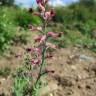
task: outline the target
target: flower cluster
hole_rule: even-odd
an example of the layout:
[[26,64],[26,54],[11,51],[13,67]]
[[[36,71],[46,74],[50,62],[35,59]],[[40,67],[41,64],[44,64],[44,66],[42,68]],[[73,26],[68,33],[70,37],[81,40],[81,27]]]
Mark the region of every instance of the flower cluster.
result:
[[[32,65],[41,65],[41,68],[46,58],[49,59],[47,58],[52,58],[53,56],[51,52],[50,54],[47,50],[51,48],[52,49],[56,49],[59,47],[49,42],[48,41],[49,38],[53,38],[55,39],[57,38],[62,34],[53,32],[49,31],[51,32],[46,32],[46,26],[47,26],[46,22],[44,22],[44,23],[41,28],[41,26],[37,27],[35,27],[30,24],[28,25],[30,26],[28,26],[30,30],[37,30],[41,32],[41,34],[40,34],[35,37],[34,38],[35,44],[38,44],[34,47],[36,48],[29,48],[28,47],[27,52],[31,52],[32,56],[33,56],[31,60],[30,61]],[[55,15],[55,13],[53,9],[51,9],[47,11],[46,9],[46,5],[48,1],[49,0],[36,0],[38,7],[40,11],[38,12],[33,13],[38,16],[41,16],[42,17],[44,21],[48,21]]]
[[[53,9],[51,9],[47,11],[46,9],[46,5],[48,1],[49,0],[36,0],[38,7],[40,10],[40,12],[36,12],[33,14],[39,16],[44,20],[43,25],[39,26],[33,26],[30,24],[29,23],[28,27],[31,31],[35,31],[36,30],[40,31],[40,35],[38,32],[38,34],[35,38],[34,36],[34,47],[28,48],[26,48],[26,52],[24,54],[24,64],[22,68],[21,67],[17,73],[16,79],[17,77],[17,79],[15,83],[14,82],[14,86],[16,86],[16,88],[18,91],[17,86],[20,86],[20,89],[21,87],[19,83],[24,83],[25,81],[28,82],[30,82],[27,84],[31,86],[28,87],[30,87],[28,91],[29,91],[31,87],[32,89],[32,96],[37,96],[37,92],[38,93],[36,89],[40,88],[42,88],[37,86],[41,86],[40,81],[41,77],[46,74],[54,73],[55,72],[54,69],[46,68],[45,64],[46,64],[45,60],[52,58],[53,56],[52,51],[48,49],[56,49],[59,47],[49,41],[49,37],[50,38],[56,39],[61,36],[61,33],[57,33],[49,31],[46,30],[47,24],[50,19],[55,15],[55,13]],[[20,57],[23,55],[19,54],[17,55],[16,56],[16,57]],[[24,80],[26,80],[23,82],[19,82],[18,78],[23,81]],[[24,87],[22,89],[24,89],[25,86],[25,90],[26,88],[26,84],[28,83],[26,83]],[[32,11],[34,10],[30,10],[30,12]],[[30,84],[32,81],[32,85]],[[21,95],[24,96],[26,95]],[[25,91],[21,91],[23,92]],[[16,96],[18,96],[17,94]],[[18,75],[19,74],[21,75]],[[28,94],[29,96],[29,93]]]
[[[59,35],[53,32],[49,32],[45,35],[46,34],[42,35],[37,35],[34,39],[35,42],[38,43],[38,46],[33,48],[27,48],[26,50],[29,54],[30,52],[33,57],[31,61],[32,64],[35,65],[39,65],[40,64],[42,60],[42,55],[44,54],[42,54],[45,47],[47,53],[45,57],[48,58],[52,57],[52,54],[47,52],[47,48],[48,49],[52,48],[50,49],[56,49],[57,47],[57,46],[49,42],[47,42],[49,37],[57,38],[58,36]],[[45,59],[45,58],[44,57],[44,59]]]
[[51,9],[47,11],[46,10],[45,6],[48,1],[49,0],[36,0],[36,1],[41,12],[39,13],[35,12],[37,13],[34,13],[35,15],[40,16],[45,20],[50,20],[55,14],[54,10],[52,9]]
[[40,70],[39,71],[38,77],[36,81],[36,85],[40,79],[40,76],[41,78],[42,74],[47,73],[54,73],[54,70],[47,69],[44,67],[45,63],[45,60],[53,57],[53,55],[51,51],[50,53],[48,49],[56,49],[59,47],[54,44],[48,41],[50,37],[51,38],[56,39],[62,35],[60,33],[50,32],[52,31],[47,32],[46,30],[47,24],[48,22],[45,21],[50,21],[50,20],[55,14],[54,10],[52,9],[51,9],[47,11],[46,8],[46,2],[47,4],[48,0],[36,0],[38,7],[40,10],[40,12],[35,12],[34,14],[38,16],[42,17],[42,18],[44,21],[42,27],[41,26],[37,27],[35,27],[30,24],[29,23],[29,27],[28,25],[29,29],[33,31],[33,30],[37,30],[40,31],[40,35],[39,33],[38,35],[34,37],[34,44],[35,44],[33,48],[28,48],[26,49],[27,53],[31,54],[31,57],[29,63],[30,61],[31,65],[36,67],[37,66],[38,66]]

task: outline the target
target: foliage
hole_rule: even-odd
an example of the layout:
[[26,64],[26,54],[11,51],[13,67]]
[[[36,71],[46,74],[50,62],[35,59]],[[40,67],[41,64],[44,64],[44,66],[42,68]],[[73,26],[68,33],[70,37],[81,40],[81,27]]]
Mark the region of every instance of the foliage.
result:
[[[56,14],[54,18],[53,19],[54,23],[55,21],[55,27],[53,24],[53,31],[56,30],[57,32],[60,31],[64,33],[62,40],[63,41],[65,42],[63,44],[60,40],[60,43],[58,40],[59,45],[60,44],[62,43],[62,46],[66,45],[65,44],[69,45],[70,43],[70,45],[75,44],[82,42],[82,44],[89,46],[91,42],[90,50],[92,48],[93,48],[92,46],[94,46],[94,48],[95,50],[96,46],[95,47],[93,41],[94,43],[96,40],[96,39],[92,38],[91,34],[92,35],[93,28],[94,30],[96,27],[96,1],[94,0],[79,0],[81,1],[68,5],[70,6],[60,7],[56,7]],[[78,35],[78,34],[80,34],[79,38]],[[86,38],[86,40],[84,39],[82,38]]]
[[13,92],[13,96],[24,96],[24,92],[25,92],[27,88],[26,87],[28,83],[28,79],[21,76],[22,77],[16,77],[15,81],[14,82]]
[[4,77],[8,77],[6,76],[10,75],[11,71],[12,70],[8,67],[4,67],[6,68],[0,68],[0,76]]
[[37,70],[35,69],[37,68],[33,69],[33,65],[31,64],[29,60],[31,60],[29,58],[29,54],[27,53],[25,53],[24,58],[25,56],[24,60],[24,64],[20,67],[17,69],[16,74],[14,74],[14,79],[13,90],[12,89],[13,94],[12,92],[13,96],[27,96],[25,95],[34,96],[38,96],[38,92],[40,91],[38,91],[40,87],[40,84],[37,84],[37,87],[33,86],[34,84],[34,80],[36,80],[35,76],[34,78],[33,75],[30,74],[33,74],[34,70]]
[[[40,18],[32,16],[30,16],[32,15],[28,13],[27,10],[25,10],[18,8],[3,6],[1,7],[0,8],[0,51],[5,51],[3,50],[9,49],[9,48],[12,42],[13,43],[15,42],[13,41],[17,41],[13,39],[21,38],[18,40],[21,42],[23,42],[21,41],[26,42],[26,40],[27,34],[26,36],[27,31],[27,29],[25,33],[25,30],[30,23],[34,25],[36,25],[40,23],[40,21],[41,23]],[[18,29],[19,31],[21,30],[19,37],[18,36]]]
[[[82,27],[84,27],[89,24],[89,30],[90,29],[91,31],[92,27],[93,26],[90,26],[91,25],[94,23],[95,26],[96,24],[96,12],[95,11],[96,7],[94,3],[94,5],[90,4],[90,6],[86,6],[80,2],[76,2],[78,3],[74,3],[66,7],[57,7],[56,9],[56,13],[57,13],[54,18],[53,20],[56,22],[60,22],[65,25],[64,26],[68,27],[67,26],[71,27],[72,25],[73,28],[77,28],[79,31],[79,27],[81,29],[83,29],[85,30],[81,30],[84,31],[82,33],[87,30],[86,29],[85,27],[85,29]],[[91,1],[89,0],[91,3],[92,0]],[[60,11],[61,10],[63,11]]]
[[[51,16],[51,11],[45,12],[46,11],[42,10],[45,9],[45,6],[42,5],[42,7],[40,7],[41,5],[37,3],[40,9],[41,10],[43,11],[45,15],[40,17],[42,18],[44,22],[43,21],[42,27],[40,31],[40,34],[35,37],[34,40],[35,42],[33,46],[35,47],[31,48],[27,48],[25,53],[24,55],[25,59],[24,57],[24,63],[20,69],[17,73],[15,79],[13,89],[13,94],[16,96],[26,96],[30,94],[30,96],[39,96],[39,90],[41,86],[41,77],[42,77],[47,74],[50,73],[54,73],[54,70],[50,70],[49,68],[49,70],[45,67],[46,65],[46,59],[52,57],[50,53],[47,51],[50,49],[56,49],[57,47],[57,46],[53,44],[48,42],[49,40],[49,38],[58,39],[59,36],[60,35],[53,32],[47,31],[46,28],[48,24],[48,20],[49,22],[53,16],[52,14]],[[27,90],[25,90],[27,85],[28,86],[31,86],[31,88],[29,88],[27,86]],[[31,29],[32,31],[33,29],[33,25]],[[42,3],[41,0],[40,2]],[[27,84],[26,82],[27,80]],[[42,8],[43,7],[43,9]]]
[[0,0],[1,5],[5,6],[4,5],[10,6],[14,4],[14,0]]
[[2,7],[1,6],[0,15],[0,51],[4,50],[9,47],[9,45],[13,37],[15,36],[16,32],[15,33],[16,29],[16,25],[14,21],[14,17],[15,13],[13,16],[13,9],[12,8]]
[[21,9],[23,10],[19,10],[17,13],[16,18],[16,22],[19,24],[17,25],[25,28],[29,27],[28,26],[28,24],[37,25],[41,23],[41,22],[40,18],[28,13],[26,9]]

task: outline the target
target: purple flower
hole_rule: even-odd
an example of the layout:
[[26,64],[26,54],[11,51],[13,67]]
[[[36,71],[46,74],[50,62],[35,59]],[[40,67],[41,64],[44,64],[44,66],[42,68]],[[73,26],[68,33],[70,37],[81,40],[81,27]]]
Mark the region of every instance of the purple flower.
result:
[[39,59],[32,59],[31,62],[33,65],[39,65],[41,62],[41,60]]
[[34,38],[35,42],[43,43],[45,41],[46,37],[46,35],[41,35],[43,36],[38,35],[40,36],[37,36]]
[[32,52],[33,49],[31,48],[27,48],[26,51],[28,52]]

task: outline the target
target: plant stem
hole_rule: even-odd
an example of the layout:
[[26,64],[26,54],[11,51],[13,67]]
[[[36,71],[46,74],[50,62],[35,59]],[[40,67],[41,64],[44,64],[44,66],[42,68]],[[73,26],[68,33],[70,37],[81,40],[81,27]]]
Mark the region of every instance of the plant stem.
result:
[[36,81],[36,86],[37,84],[40,79],[42,75],[41,76],[43,68],[45,59],[45,56],[46,48],[44,48],[42,54],[42,62],[40,68],[40,69],[37,80]]
[[[42,61],[40,67],[39,73],[36,81],[35,86],[36,87],[42,75],[42,71],[44,66],[45,57],[46,49],[46,44],[47,38],[43,44],[42,57]],[[43,31],[46,35],[46,20],[44,23]]]

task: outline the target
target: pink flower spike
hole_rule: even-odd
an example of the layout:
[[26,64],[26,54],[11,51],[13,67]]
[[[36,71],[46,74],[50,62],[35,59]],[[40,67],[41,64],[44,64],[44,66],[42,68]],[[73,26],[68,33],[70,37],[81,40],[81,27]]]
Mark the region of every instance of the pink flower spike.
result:
[[51,12],[51,17],[54,17],[55,15],[55,13],[53,9],[51,9],[50,14]]
[[46,12],[45,13],[43,17],[45,20],[49,19],[49,20],[56,15],[55,14],[55,13],[53,9],[50,10]]
[[26,51],[29,53],[35,50],[32,49],[34,48],[26,48]]
[[38,31],[42,31],[42,27],[38,26],[37,29]]
[[41,3],[42,5],[47,3],[49,1],[47,0],[36,0],[37,4]]
[[40,10],[44,12],[45,11],[44,2],[43,0],[36,0],[37,3]]
[[39,48],[35,48],[35,49],[37,52],[41,52],[41,49]]
[[44,19],[46,19],[50,18],[51,14],[49,10],[48,12],[45,12],[45,16]]
[[42,0],[36,0],[37,4],[42,3]]
[[47,48],[57,49],[57,46],[51,43],[46,43]]
[[34,41],[35,39],[35,43],[36,42],[42,43],[43,42],[46,40],[46,35],[42,35],[44,36],[39,36],[35,37]]
[[57,34],[53,32],[48,32],[47,35],[53,37],[54,38],[58,37],[58,34]]
[[40,41],[40,43],[44,42],[46,39],[46,35],[43,35]]
[[37,59],[32,59],[31,62],[33,65],[39,65],[41,62],[41,60]]
[[40,41],[42,37],[43,36],[38,35],[40,36],[37,36],[34,38],[35,42],[40,42]]
[[38,55],[41,55],[42,52],[40,48],[35,48],[34,51],[36,51]]

